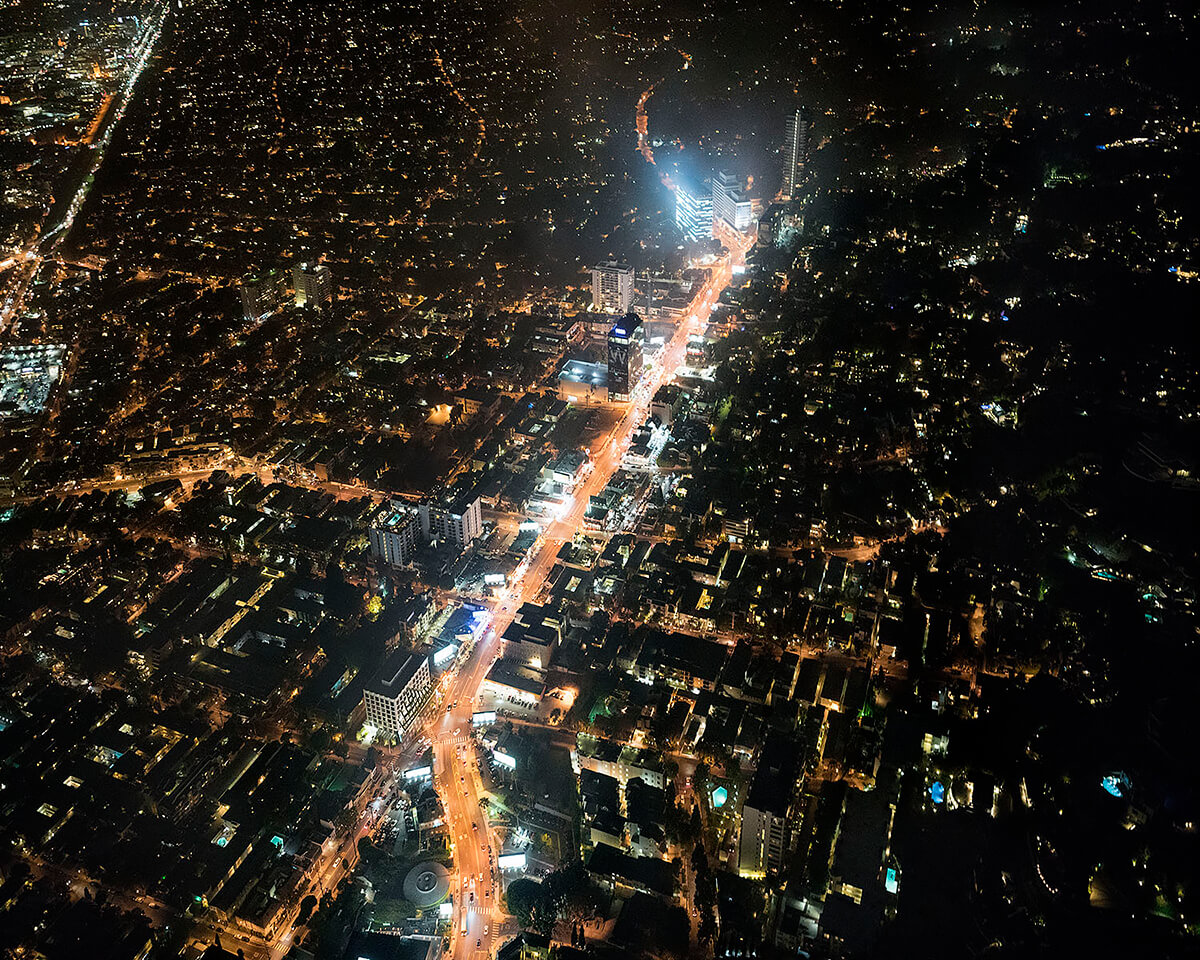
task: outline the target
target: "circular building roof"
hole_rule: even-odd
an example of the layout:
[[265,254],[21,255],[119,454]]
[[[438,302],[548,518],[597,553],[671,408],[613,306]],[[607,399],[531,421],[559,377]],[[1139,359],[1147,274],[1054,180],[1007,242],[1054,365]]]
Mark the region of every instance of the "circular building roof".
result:
[[444,900],[449,891],[449,874],[446,868],[440,863],[429,861],[414,866],[405,877],[403,884],[404,897],[419,908],[426,908],[434,906]]

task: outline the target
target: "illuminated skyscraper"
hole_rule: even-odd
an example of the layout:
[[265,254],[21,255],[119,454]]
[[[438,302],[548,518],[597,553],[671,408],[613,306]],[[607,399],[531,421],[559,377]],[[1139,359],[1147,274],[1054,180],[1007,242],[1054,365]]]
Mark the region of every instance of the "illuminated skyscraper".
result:
[[613,325],[608,338],[608,386],[609,398],[613,400],[627,400],[640,379],[643,366],[642,348],[644,339],[644,331],[641,318],[631,312]]
[[753,223],[752,202],[744,195],[743,180],[725,172],[720,172],[712,179],[712,206],[714,223],[719,221],[738,231],[745,231]]
[[782,193],[790,198],[802,181],[809,153],[809,145],[812,123],[811,116],[807,108],[802,107],[789,114],[786,125],[785,140],[781,151],[782,169]]
[[241,283],[241,294],[244,318],[248,321],[255,322],[262,320],[283,307],[288,300],[289,294],[286,274],[281,271],[274,270],[260,276],[245,278]]
[[332,302],[333,292],[332,276],[328,267],[322,264],[297,263],[293,268],[294,303],[298,307],[307,306],[320,311]]
[[634,290],[634,271],[630,265],[610,261],[596,266],[592,268],[592,297],[594,309],[605,312],[624,314],[629,312],[633,302]]
[[692,242],[711,237],[713,222],[712,194],[702,190],[698,191],[682,184],[676,188],[676,223],[685,240]]

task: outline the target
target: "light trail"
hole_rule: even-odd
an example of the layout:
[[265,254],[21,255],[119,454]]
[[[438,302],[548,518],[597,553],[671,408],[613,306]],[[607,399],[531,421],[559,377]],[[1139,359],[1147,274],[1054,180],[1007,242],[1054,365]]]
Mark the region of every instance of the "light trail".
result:
[[469,101],[453,81],[448,72],[439,51],[434,50],[433,62],[437,65],[442,77],[443,81],[457,100],[474,116],[477,127],[477,138],[473,150],[472,161],[478,158],[487,134],[485,122],[477,110]]
[[[99,137],[84,148],[92,151],[92,161],[87,168],[58,223],[37,239],[17,258],[25,261],[7,287],[0,305],[0,335],[23,308],[30,286],[42,263],[64,240],[90,191],[94,177],[104,160],[107,148],[124,115],[137,82],[144,70],[159,39],[169,11],[168,3],[160,3],[157,8],[146,20],[130,51],[131,58],[135,61],[122,84],[102,111],[109,119],[98,124],[103,130]],[[89,131],[89,137],[95,137],[95,131]]]
[[[431,724],[428,734],[434,746],[434,776],[445,805],[447,823],[455,843],[454,856],[460,894],[452,927],[454,939],[451,954],[457,960],[492,954],[499,888],[492,868],[492,854],[499,855],[490,838],[486,814],[479,807],[481,792],[476,783],[471,736],[471,716],[488,670],[499,655],[502,636],[522,605],[539,597],[561,546],[583,530],[583,516],[591,497],[601,492],[618,469],[633,432],[646,420],[651,400],[660,387],[672,379],[685,358],[688,337],[706,329],[710,313],[754,242],[754,236],[725,231],[721,238],[729,252],[715,264],[709,279],[693,298],[687,320],[679,324],[671,340],[662,348],[653,366],[637,386],[626,410],[597,449],[591,471],[574,494],[572,505],[566,515],[549,523],[535,544],[522,575],[493,609],[491,624],[450,682],[444,699],[452,708]],[[475,899],[463,902],[461,882],[475,878]]]

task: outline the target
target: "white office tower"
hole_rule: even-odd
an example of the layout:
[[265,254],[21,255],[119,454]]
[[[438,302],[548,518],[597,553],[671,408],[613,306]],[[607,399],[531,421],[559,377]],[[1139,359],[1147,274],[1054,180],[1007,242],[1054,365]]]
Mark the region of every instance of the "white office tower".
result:
[[734,230],[741,231],[747,230],[753,222],[753,203],[744,193],[742,180],[726,172],[720,172],[713,177],[712,204],[714,222],[721,221]]
[[364,688],[362,701],[367,725],[374,726],[382,739],[395,741],[401,739],[413,723],[430,690],[432,682],[428,656],[399,650],[389,656],[377,676]]
[[598,311],[623,315],[630,311],[634,296],[634,272],[631,266],[613,261],[608,261],[592,268],[592,297],[593,307]]
[[419,513],[422,532],[425,539],[450,544],[463,550],[483,535],[481,500],[477,494],[471,493],[456,493],[439,502],[426,502],[419,505]]
[[333,302],[333,286],[331,273],[328,267],[322,264],[297,263],[293,268],[294,305],[298,307],[309,307],[320,311]]
[[785,140],[781,151],[782,173],[782,194],[787,198],[792,198],[802,181],[809,153],[809,146],[812,121],[808,108],[798,108],[789,114],[786,124]]

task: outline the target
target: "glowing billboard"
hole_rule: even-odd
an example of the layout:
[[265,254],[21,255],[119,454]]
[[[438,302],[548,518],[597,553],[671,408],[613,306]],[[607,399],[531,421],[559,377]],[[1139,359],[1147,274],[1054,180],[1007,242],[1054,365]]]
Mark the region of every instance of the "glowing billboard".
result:
[[509,854],[502,854],[497,859],[497,864],[501,870],[522,870],[526,867],[527,861],[527,856],[525,852]]

